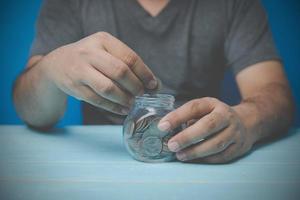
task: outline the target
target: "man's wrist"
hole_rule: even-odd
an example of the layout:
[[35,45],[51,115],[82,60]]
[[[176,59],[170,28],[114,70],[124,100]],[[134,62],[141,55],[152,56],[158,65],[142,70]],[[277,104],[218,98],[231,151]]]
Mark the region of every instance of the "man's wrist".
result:
[[67,94],[60,89],[56,84],[51,77],[50,77],[48,68],[50,67],[51,63],[52,62],[48,61],[48,56],[44,56],[35,66],[33,66],[34,69],[32,70],[37,70],[37,72],[35,73],[40,79],[39,83],[40,82],[43,88],[47,88],[48,91],[51,91],[51,93],[54,93],[62,98],[66,99],[67,98]]
[[252,142],[253,144],[260,140],[261,139],[260,134],[261,136],[260,132],[262,124],[262,117],[259,113],[259,111],[255,102],[246,100],[244,101],[243,101],[239,104],[235,106],[232,107],[238,115],[239,116],[241,121],[244,125],[247,131],[249,138]]

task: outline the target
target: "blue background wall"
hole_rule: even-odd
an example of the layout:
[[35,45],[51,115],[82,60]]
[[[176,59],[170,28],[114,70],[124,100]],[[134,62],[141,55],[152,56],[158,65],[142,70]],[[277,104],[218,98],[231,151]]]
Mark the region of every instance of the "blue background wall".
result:
[[[15,113],[11,98],[11,90],[13,81],[23,69],[26,63],[28,53],[34,34],[34,24],[41,2],[40,0],[23,1],[17,0],[11,0],[1,4],[0,11],[0,24],[1,28],[0,35],[0,95],[0,106],[1,110],[0,117],[0,124],[17,124],[22,123]],[[297,106],[297,118],[295,123],[300,126],[300,82],[298,79],[300,75],[299,59],[300,57],[300,0],[263,0],[264,5],[268,13],[275,41],[280,53],[283,58],[287,75],[290,82]],[[80,108],[79,102],[70,97],[68,111],[60,124],[77,124],[81,123]],[[235,102],[238,96],[236,92],[236,87],[231,79],[232,78],[229,74],[226,78],[226,84],[223,92],[225,101],[230,102]]]

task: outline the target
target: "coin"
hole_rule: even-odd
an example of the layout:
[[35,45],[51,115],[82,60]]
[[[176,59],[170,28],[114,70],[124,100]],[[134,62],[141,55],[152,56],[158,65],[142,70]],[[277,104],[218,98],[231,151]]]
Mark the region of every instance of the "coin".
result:
[[134,131],[137,132],[143,132],[147,129],[150,124],[150,122],[152,118],[153,115],[154,117],[155,113],[148,113],[144,115],[139,118],[136,122],[136,127]]
[[147,131],[147,135],[153,135],[158,136],[162,138],[169,134],[169,132],[164,132],[159,130],[157,126],[161,118],[156,116],[153,116],[149,121],[149,125],[146,131]]
[[148,156],[155,156],[159,155],[162,150],[162,142],[160,138],[159,137],[151,136],[147,136],[149,137],[144,138],[142,142],[142,147],[144,151],[144,153]]

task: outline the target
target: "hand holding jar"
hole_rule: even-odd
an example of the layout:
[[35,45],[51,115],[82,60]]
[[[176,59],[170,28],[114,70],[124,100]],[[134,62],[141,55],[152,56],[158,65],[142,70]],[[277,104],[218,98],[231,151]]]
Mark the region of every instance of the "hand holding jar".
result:
[[223,163],[231,161],[243,155],[250,150],[253,145],[257,140],[257,136],[247,127],[247,124],[243,118],[244,110],[240,108],[244,105],[239,105],[232,107],[214,98],[208,97],[197,99],[188,102],[165,116],[158,124],[160,131],[166,131],[171,130],[179,126],[183,123],[187,123],[189,126],[177,134],[168,141],[168,146],[171,152],[176,152],[176,157],[181,161],[188,161],[210,163]]

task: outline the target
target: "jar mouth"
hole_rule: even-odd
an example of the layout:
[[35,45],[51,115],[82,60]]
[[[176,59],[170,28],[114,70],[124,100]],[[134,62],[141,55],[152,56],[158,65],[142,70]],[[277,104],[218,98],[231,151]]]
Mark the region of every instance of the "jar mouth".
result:
[[138,105],[147,106],[158,107],[169,108],[173,108],[174,103],[175,99],[174,96],[167,94],[145,94],[141,96],[137,96],[136,95],[135,100]]

